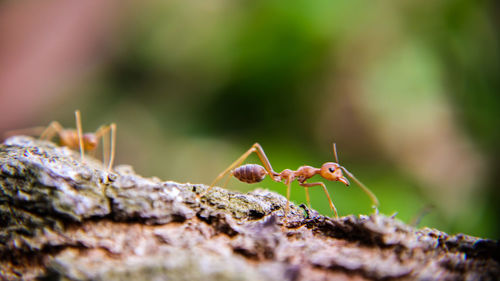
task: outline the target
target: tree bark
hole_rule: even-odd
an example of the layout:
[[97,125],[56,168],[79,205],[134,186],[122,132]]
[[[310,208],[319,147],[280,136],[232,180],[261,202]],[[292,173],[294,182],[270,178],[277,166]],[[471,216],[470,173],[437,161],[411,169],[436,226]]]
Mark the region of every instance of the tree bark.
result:
[[0,273],[3,280],[276,280],[499,280],[499,242],[460,234],[451,235],[429,228],[415,229],[393,218],[382,215],[347,216],[337,219],[323,216],[312,210],[292,204],[286,222],[283,217],[286,200],[283,196],[266,190],[257,190],[244,194],[218,188],[205,195],[206,185],[182,183],[141,177],[128,166],[117,166],[113,172],[106,171],[101,163],[90,157],[81,162],[79,155],[70,149],[32,138],[17,136],[7,139],[0,149]]

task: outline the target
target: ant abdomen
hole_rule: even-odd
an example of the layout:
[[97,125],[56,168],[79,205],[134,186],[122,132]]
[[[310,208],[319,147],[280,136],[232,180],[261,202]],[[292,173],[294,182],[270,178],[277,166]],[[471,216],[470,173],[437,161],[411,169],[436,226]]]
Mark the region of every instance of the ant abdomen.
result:
[[243,182],[250,183],[256,183],[262,181],[265,177],[267,173],[267,172],[264,167],[261,166],[257,164],[247,164],[241,166],[237,168],[232,171],[232,175],[239,180]]

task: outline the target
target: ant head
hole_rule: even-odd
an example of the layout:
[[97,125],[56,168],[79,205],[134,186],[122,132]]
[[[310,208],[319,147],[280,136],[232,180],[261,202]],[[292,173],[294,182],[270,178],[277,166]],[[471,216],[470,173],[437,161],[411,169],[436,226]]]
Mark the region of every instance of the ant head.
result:
[[86,133],[84,134],[83,135],[83,142],[85,150],[91,151],[96,149],[98,144],[98,140],[94,133]]
[[323,164],[320,170],[320,175],[324,178],[331,181],[338,181],[344,183],[347,187],[350,184],[346,177],[344,177],[341,167],[338,163],[330,162],[328,162]]

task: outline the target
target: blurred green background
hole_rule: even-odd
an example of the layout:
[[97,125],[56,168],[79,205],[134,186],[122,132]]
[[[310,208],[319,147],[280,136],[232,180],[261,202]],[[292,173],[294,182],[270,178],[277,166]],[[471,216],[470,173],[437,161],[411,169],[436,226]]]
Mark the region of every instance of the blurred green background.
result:
[[[377,3],[362,1],[120,1],[84,1],[77,3],[53,0],[42,3],[3,2],[0,6],[0,129],[3,133],[14,129],[45,125],[54,119],[69,127],[74,127],[74,109],[81,109],[85,131],[92,131],[102,124],[116,122],[118,127],[117,164],[130,164],[142,175],[159,177],[164,180],[209,184],[225,168],[257,141],[263,146],[275,170],[294,169],[306,164],[318,167],[324,162],[333,161],[332,142],[336,142],[341,163],[374,191],[381,203],[379,211],[407,222],[422,218],[419,226],[435,227],[443,231],[495,238],[499,237],[500,94],[499,4],[494,1],[386,1]],[[348,188],[337,182],[326,182],[340,215],[371,213],[369,198],[354,184]],[[259,184],[247,185],[232,178],[227,188],[243,191],[264,187],[285,194],[285,186],[267,179]],[[312,207],[324,214],[331,215],[323,190],[311,189]],[[292,202],[305,203],[304,190],[295,183],[292,187]],[[247,162],[259,163],[254,155]]]

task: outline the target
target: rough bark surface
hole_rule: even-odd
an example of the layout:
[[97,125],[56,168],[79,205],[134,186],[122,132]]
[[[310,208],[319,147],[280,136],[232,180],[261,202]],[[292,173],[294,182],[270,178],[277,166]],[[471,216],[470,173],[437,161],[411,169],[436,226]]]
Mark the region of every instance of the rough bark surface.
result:
[[283,221],[283,210],[287,200],[283,196],[266,190],[257,190],[244,194],[217,188],[198,199],[196,194],[203,194],[206,185],[184,184],[139,176],[128,166],[119,166],[111,173],[102,168],[102,164],[90,158],[80,161],[79,155],[70,149],[27,137],[11,137],[0,148],[0,273],[3,280],[272,280],[499,280],[499,242],[460,234],[451,235],[429,228],[415,229],[393,218],[381,215],[361,216],[349,216],[335,219],[322,216],[314,211],[292,205],[287,221]]

